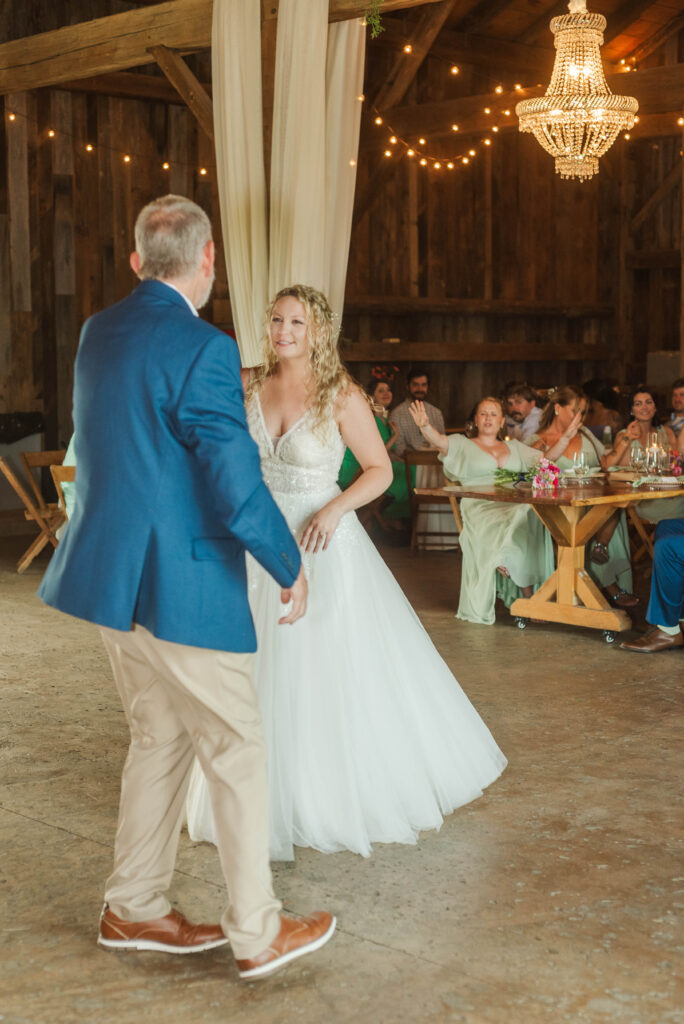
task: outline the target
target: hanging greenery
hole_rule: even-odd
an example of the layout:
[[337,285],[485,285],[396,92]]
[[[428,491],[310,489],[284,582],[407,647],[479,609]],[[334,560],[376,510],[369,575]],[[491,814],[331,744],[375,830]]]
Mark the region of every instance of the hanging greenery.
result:
[[370,29],[371,39],[375,39],[384,29],[381,22],[380,9],[384,0],[370,0],[369,5],[365,13],[365,21]]

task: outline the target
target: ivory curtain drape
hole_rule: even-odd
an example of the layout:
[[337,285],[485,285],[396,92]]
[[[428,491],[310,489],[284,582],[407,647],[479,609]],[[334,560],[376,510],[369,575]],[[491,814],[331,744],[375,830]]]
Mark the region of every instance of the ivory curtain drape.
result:
[[251,0],[214,0],[212,51],[215,136],[220,205],[230,295],[238,344],[245,367],[262,362],[260,338],[263,314],[270,296],[289,283],[306,283],[324,290],[337,313],[342,312],[351,228],[359,135],[366,32],[358,19],[328,27],[328,0],[281,0],[278,15],[270,197],[270,230],[267,235],[266,186],[264,171],[261,72],[260,5]]

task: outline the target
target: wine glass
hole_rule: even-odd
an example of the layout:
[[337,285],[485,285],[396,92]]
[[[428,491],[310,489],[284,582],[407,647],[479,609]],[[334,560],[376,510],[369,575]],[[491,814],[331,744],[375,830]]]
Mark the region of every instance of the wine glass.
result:
[[647,452],[641,445],[632,445],[630,451],[630,467],[637,475],[641,475],[646,468]]
[[585,452],[579,451],[574,454],[573,463],[574,474],[577,479],[580,486],[583,485],[583,479],[587,476],[589,469]]

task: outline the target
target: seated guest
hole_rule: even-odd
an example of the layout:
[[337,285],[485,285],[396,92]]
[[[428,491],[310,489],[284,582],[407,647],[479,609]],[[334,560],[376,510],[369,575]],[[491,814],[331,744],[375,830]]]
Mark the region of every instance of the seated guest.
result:
[[506,424],[509,437],[528,443],[531,436],[537,433],[539,421],[542,413],[537,393],[525,382],[513,382],[507,386],[505,394],[507,415]]
[[585,382],[582,389],[590,402],[584,422],[584,426],[594,434],[607,447],[612,447],[612,441],[622,427],[623,420],[619,410],[619,396],[609,381],[596,379]]
[[427,367],[420,365],[414,365],[409,371],[407,378],[408,396],[393,409],[391,418],[396,427],[398,434],[394,447],[395,454],[401,457],[407,448],[415,450],[430,447],[416,426],[409,410],[410,404],[415,401],[420,401],[423,405],[429,422],[438,433],[445,433],[444,417],[440,409],[426,401],[429,387],[429,376]]
[[[632,571],[626,517],[624,510],[619,510],[597,531],[587,564],[587,569],[612,603],[620,607],[630,607],[638,603],[638,599],[632,592]],[[548,454],[548,449],[553,448],[576,416],[584,417],[588,403],[584,392],[578,386],[568,385],[552,391],[543,412],[538,436],[530,440],[533,445]],[[606,448],[589,430],[582,426],[559,457],[554,460],[561,470],[573,469],[575,456],[583,452],[585,464],[589,469],[606,468]]]
[[[529,597],[553,572],[554,562],[551,537],[530,505],[463,498],[460,503],[463,526],[460,539],[463,556],[460,600],[457,617],[474,623],[491,624],[495,621],[495,602],[498,593],[508,607],[519,596]],[[414,421],[427,443],[437,448],[447,476],[467,487],[493,485],[497,467],[524,472],[536,465],[542,457],[541,453],[516,440],[502,441],[505,419],[502,400],[489,397],[481,400],[476,408],[474,419],[474,437],[455,434],[448,437],[436,431],[430,423],[421,401],[413,403],[410,408]],[[548,454],[552,457],[565,449],[579,427],[580,417],[576,416],[558,443]]]
[[[654,442],[665,449],[676,448],[684,441],[684,429],[677,438],[668,424],[663,424],[658,414],[654,394],[646,385],[639,385],[630,395],[630,413],[632,417],[625,430],[620,432],[616,438],[613,451],[607,454],[606,461],[608,465],[630,465],[630,452],[635,448],[648,449]],[[640,518],[653,523],[657,523],[665,519],[677,519],[684,518],[684,496],[641,501],[635,504],[634,509]]]
[[647,633],[638,639],[620,644],[622,649],[644,653],[653,653],[684,646],[682,627],[684,623],[684,519],[662,521],[656,528],[650,599],[645,619],[653,626]]
[[[675,380],[672,386],[671,411],[668,425],[677,439],[684,429],[684,378],[680,378]],[[681,446],[678,441],[678,446],[681,451]]]
[[[389,501],[382,509],[382,518],[388,525],[398,528],[404,528],[411,515],[404,462],[393,450],[398,434],[395,426],[389,418],[388,412],[393,396],[389,380],[373,378],[365,389],[372,400],[375,420],[391,460],[393,472],[393,481],[386,493]],[[361,467],[350,449],[346,448],[338,479],[338,484],[343,491],[351,484]]]
[[[408,397],[393,409],[391,418],[398,432],[398,437],[394,447],[395,454],[401,456],[408,450],[418,450],[431,447],[414,423],[409,410],[411,402],[420,401],[430,424],[439,433],[444,434],[444,417],[440,409],[426,401],[429,385],[429,376],[427,367],[415,364],[410,370],[407,377]],[[425,504],[419,513],[417,526],[418,548],[446,550],[458,547],[458,531],[452,515],[442,506]],[[419,466],[416,471],[414,486],[423,487],[440,486],[443,481],[437,466]]]

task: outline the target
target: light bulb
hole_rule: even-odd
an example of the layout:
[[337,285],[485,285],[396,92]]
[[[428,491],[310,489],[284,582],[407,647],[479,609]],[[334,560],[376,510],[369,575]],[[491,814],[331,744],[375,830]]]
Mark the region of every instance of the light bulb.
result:
[[412,45],[408,42],[403,48],[404,53],[408,54],[412,53]]
[[205,176],[207,173],[207,169],[203,167],[199,170],[200,175]]
[[450,161],[447,165],[448,169],[454,169],[454,163]]
[[500,85],[499,85],[495,88],[495,92],[498,94],[502,94],[503,92],[503,87]]
[[427,165],[427,161],[425,158],[421,158],[420,163],[421,166],[425,166]]
[[469,151],[469,155],[472,157],[474,157],[476,155],[476,151],[474,149],[470,149]]
[[393,135],[394,136],[391,136],[389,141],[390,141],[391,144],[396,144],[397,142],[397,137]]
[[462,163],[465,165],[469,163],[469,158],[467,157],[463,157],[462,159]]
[[452,65],[451,70],[451,75],[455,75],[459,74],[460,70],[460,68],[456,65]]
[[164,170],[169,170],[170,166],[171,165],[167,162],[164,162],[162,166]]
[[48,136],[51,138],[55,137],[55,131],[51,129],[48,132]]
[[92,144],[86,144],[85,148],[87,152],[91,152],[93,151],[93,147]]
[[11,121],[14,121],[16,117],[17,116],[13,113],[8,114],[10,122]]
[[484,109],[484,113],[488,115],[491,114],[491,110],[489,107],[485,107]]
[[492,131],[496,133],[499,131],[499,127],[497,126],[493,126],[492,129]]
[[425,145],[426,143],[426,142],[425,138],[421,137],[419,140],[419,144],[421,145]]
[[484,145],[489,146],[491,145],[491,140],[488,138],[486,138],[482,140]]
[[384,122],[383,121],[382,117],[378,116],[377,115],[375,119],[375,123],[376,125],[380,125]]
[[451,129],[452,131],[457,132],[459,129],[459,125],[457,124],[452,124]]
[[357,161],[353,159],[350,159],[349,164],[350,167],[354,167],[357,165]]
[[414,150],[410,148],[407,151],[407,156],[409,157],[413,157],[415,154]]
[[129,163],[131,162],[131,158],[130,155],[126,154],[125,156],[124,154],[123,160],[125,163]]
[[441,163],[438,161],[436,161],[433,165],[433,166],[435,170],[439,170],[441,167]]
[[392,155],[392,151],[388,149],[384,151],[385,158],[386,157],[391,157]]

